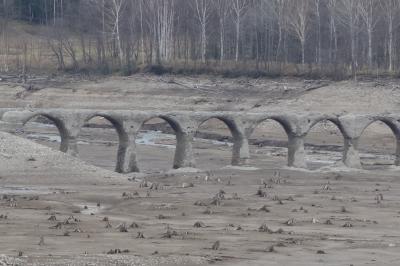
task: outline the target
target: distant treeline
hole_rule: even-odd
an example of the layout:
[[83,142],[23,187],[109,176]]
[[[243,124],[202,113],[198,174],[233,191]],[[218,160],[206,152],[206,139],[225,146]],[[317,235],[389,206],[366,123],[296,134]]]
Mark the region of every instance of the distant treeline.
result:
[[[74,70],[95,69],[107,72],[118,70],[128,74],[139,68],[148,68],[155,72],[174,71],[195,71],[214,72],[231,70],[244,71],[269,75],[313,73],[319,75],[333,75],[337,77],[354,76],[358,73],[367,74],[396,74],[400,65],[399,41],[400,37],[400,0],[0,0],[0,62],[1,70],[16,68],[27,71],[43,64],[44,48],[53,59],[53,67],[62,70],[70,69]],[[28,40],[14,40],[10,31],[15,21],[41,27],[39,51],[33,52],[35,45]]]

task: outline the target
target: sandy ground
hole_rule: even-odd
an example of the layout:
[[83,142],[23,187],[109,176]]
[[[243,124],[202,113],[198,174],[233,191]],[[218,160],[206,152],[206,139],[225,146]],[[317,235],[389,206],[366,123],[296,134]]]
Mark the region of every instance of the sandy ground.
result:
[[[248,167],[237,168],[229,167],[231,148],[228,143],[198,138],[194,144],[199,171],[171,171],[175,140],[173,135],[159,134],[151,141],[138,144],[139,164],[143,174],[120,175],[113,173],[116,153],[116,136],[112,128],[85,128],[80,137],[80,159],[71,158],[56,151],[58,144],[56,130],[50,126],[31,122],[24,129],[26,133],[16,136],[0,133],[0,252],[0,265],[153,265],[399,265],[400,237],[397,230],[400,224],[399,203],[400,191],[399,170],[390,165],[393,161],[394,139],[389,129],[377,123],[365,132],[361,144],[364,170],[353,171],[339,167],[342,138],[333,126],[321,125],[315,128],[307,139],[308,162],[311,170],[289,169],[285,167],[286,159],[285,139],[282,129],[274,123],[264,123],[256,132],[251,146],[252,160]],[[303,92],[311,84],[298,80],[289,81],[263,80],[215,80],[211,78],[195,78],[138,76],[85,82],[72,81],[32,93],[16,96],[23,89],[15,84],[0,85],[1,107],[27,106],[81,108],[114,108],[122,106],[130,109],[170,108],[209,110],[249,109],[258,104],[263,95],[266,99],[257,110],[307,110],[310,105],[318,111],[334,112],[338,111],[365,112],[375,108],[379,111],[399,111],[398,90],[394,81],[356,83],[335,83],[319,89]],[[223,123],[212,121],[202,126],[201,132],[218,134],[223,139],[229,135]],[[379,90],[378,98],[362,92]],[[142,140],[147,140],[150,132],[142,131]],[[365,103],[367,98],[377,102],[372,104]],[[193,107],[193,101],[198,98],[198,106]],[[290,91],[286,97],[282,91]]]

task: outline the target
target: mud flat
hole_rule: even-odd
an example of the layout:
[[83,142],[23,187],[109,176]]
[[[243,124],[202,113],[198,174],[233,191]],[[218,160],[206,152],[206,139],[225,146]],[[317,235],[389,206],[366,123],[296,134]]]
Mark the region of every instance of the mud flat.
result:
[[[390,131],[378,124],[371,127],[363,138],[362,153],[364,170],[350,170],[340,165],[342,140],[334,128],[322,126],[315,129],[307,139],[307,154],[310,170],[292,169],[286,167],[286,150],[281,128],[266,123],[256,134],[251,149],[252,160],[245,167],[229,167],[231,152],[227,130],[220,124],[212,122],[202,128],[203,134],[196,139],[194,149],[198,169],[171,171],[175,143],[174,136],[166,132],[143,130],[137,144],[141,174],[120,175],[113,172],[116,155],[116,135],[112,128],[86,127],[79,140],[80,158],[72,158],[56,151],[59,139],[54,127],[28,123],[19,137],[0,132],[0,252],[0,264],[37,265],[298,265],[397,265],[400,258],[400,212],[400,170],[392,165],[393,141]],[[124,90],[129,94],[143,89],[128,89],[130,79],[81,84],[75,93],[87,93],[101,87],[105,94],[94,97],[104,100],[114,84],[115,95]],[[66,88],[53,88],[15,100],[15,105],[29,103],[35,105],[40,97],[44,106],[53,99],[57,102],[59,96],[81,98]],[[193,100],[194,93],[181,87],[173,89],[169,83],[157,90],[170,95],[171,102],[179,102],[179,97],[187,96],[186,101]],[[201,88],[219,92],[203,79],[181,79],[174,81],[203,84]],[[397,110],[393,100],[381,99],[392,112]],[[248,88],[264,95],[261,90],[262,84],[256,85],[251,81]],[[153,77],[135,77],[138,86]],[[230,99],[234,88],[228,91],[225,86],[221,93]],[[276,86],[301,87],[302,82],[296,82]],[[69,106],[84,105],[84,101],[74,101],[70,98]],[[216,140],[203,138],[214,134],[223,138]],[[299,97],[315,98],[319,91]],[[94,100],[87,105],[103,105],[101,101]],[[282,102],[295,100],[279,98]],[[204,110],[210,107],[199,103]],[[318,96],[330,95],[331,91]],[[246,99],[243,104],[249,106]]]

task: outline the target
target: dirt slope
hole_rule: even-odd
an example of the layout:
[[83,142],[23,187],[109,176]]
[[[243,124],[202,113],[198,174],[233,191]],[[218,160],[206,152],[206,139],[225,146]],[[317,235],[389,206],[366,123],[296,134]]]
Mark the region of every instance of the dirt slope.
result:
[[0,184],[33,184],[31,185],[46,184],[59,185],[64,184],[85,185],[95,184],[102,185],[118,183],[123,184],[128,182],[126,178],[121,175],[99,168],[89,165],[75,158],[25,139],[2,132],[0,132]]

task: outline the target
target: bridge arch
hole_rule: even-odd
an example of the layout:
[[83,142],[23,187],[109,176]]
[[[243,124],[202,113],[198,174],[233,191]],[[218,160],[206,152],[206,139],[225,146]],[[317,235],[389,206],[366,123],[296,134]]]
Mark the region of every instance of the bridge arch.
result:
[[[225,149],[221,149],[221,154],[220,159],[225,165],[228,164],[236,165],[239,163],[237,161],[240,155],[236,154],[240,152],[240,147],[244,132],[241,131],[238,124],[234,117],[219,115],[210,115],[201,118],[198,122],[194,131],[194,144],[195,142],[197,147],[196,150],[196,157],[201,157],[202,155],[198,148],[199,142],[196,142],[196,138],[201,138],[205,139],[214,138],[211,136],[200,136],[201,132],[201,128],[208,123],[212,123],[214,120],[217,124],[223,125],[229,132],[220,139],[219,137],[222,132],[212,132],[215,128],[213,124],[211,128],[210,127],[211,135],[215,134],[215,141],[222,140],[231,150],[231,155],[227,155],[231,159],[222,159],[227,157]],[[232,141],[232,144],[228,144],[230,143],[225,141],[227,136],[227,140]],[[215,163],[217,164],[213,166],[219,168],[219,163]],[[208,157],[207,159],[209,160],[213,159]],[[205,157],[209,155],[204,155]]]
[[[157,145],[159,149],[164,149],[173,148],[174,152],[173,151],[173,156],[168,152],[163,153],[163,158],[156,158],[160,161],[160,165],[164,164],[164,157],[172,157],[174,158],[167,158],[173,160],[173,168],[178,168],[174,165],[176,165],[176,161],[179,156],[179,152],[177,148],[178,144],[184,133],[183,127],[181,123],[178,119],[171,115],[157,114],[147,116],[140,121],[136,130],[134,138],[136,143],[139,138],[140,131],[144,128],[145,124],[146,124],[153,120],[160,120],[165,122],[171,130],[168,130],[168,128],[161,130],[165,134],[171,134],[175,135],[174,143],[172,144],[161,145]],[[136,171],[139,171],[139,166],[141,158],[145,157],[144,155],[140,156],[141,153],[135,143],[137,157],[136,158]],[[155,167],[151,170],[166,170],[166,169],[160,169],[166,166],[162,166],[158,169]],[[149,140],[150,143],[153,140]],[[156,131],[156,129],[153,130]]]
[[[306,156],[306,160],[310,158],[310,154],[309,150],[313,145],[317,146],[323,146],[318,148],[327,150],[331,152],[341,152],[340,159],[335,162],[343,161],[344,145],[345,135],[344,130],[342,126],[338,120],[333,118],[319,118],[312,122],[309,128],[305,137],[306,139],[305,144]],[[323,142],[322,145],[320,143],[321,139],[315,140],[313,144],[310,141],[311,136],[318,126],[322,126],[324,128],[320,129],[324,131],[325,135],[321,138]],[[332,135],[336,135],[337,132],[341,140],[334,139],[338,137],[335,137],[328,139],[329,135],[326,135],[330,133]],[[329,129],[329,125],[333,125],[333,128]],[[326,144],[327,140],[331,142],[331,144]],[[321,135],[321,132],[318,132],[318,135]],[[329,157],[329,161],[331,161]],[[322,163],[320,159],[320,163]]]
[[66,127],[65,123],[63,119],[49,113],[43,112],[37,112],[35,113],[30,115],[22,120],[22,125],[23,127],[28,123],[33,120],[38,118],[39,117],[43,117],[52,122],[56,127],[58,131],[60,138],[60,146],[59,150],[62,152],[67,152],[69,147],[68,129]]
[[[377,146],[377,142],[373,142],[372,145],[370,140],[368,141],[369,149],[373,149],[373,152],[388,154],[388,152],[394,156],[394,160],[390,160],[390,164],[400,165],[400,123],[394,119],[389,117],[375,117],[362,129],[359,140],[359,147],[368,145],[365,141],[368,135],[367,129],[368,131],[372,126],[377,125],[382,125],[388,129],[387,131],[393,133],[388,137],[390,138],[389,143],[393,143],[393,147],[385,147],[388,139],[380,138],[381,142]],[[386,159],[383,160],[386,161]]]
[[[268,146],[268,141],[270,146],[274,147],[274,149],[278,148],[279,149],[273,152],[276,156],[284,158],[288,161],[288,146],[289,136],[292,131],[292,126],[289,121],[282,117],[272,116],[267,116],[262,118],[255,121],[251,127],[251,129],[248,133],[248,138],[251,144],[255,144],[256,146],[252,145],[251,147],[252,157],[257,157],[257,154],[263,152],[258,150],[263,148],[264,146]],[[258,133],[258,130],[262,130],[264,124],[267,124],[266,128],[268,128],[267,133]],[[256,134],[265,137],[265,135],[272,135],[272,139],[263,139],[259,136],[255,136]],[[279,150],[283,148],[283,151]],[[256,151],[257,145],[258,147]],[[287,162],[284,163],[287,164]]]
[[[93,113],[84,118],[83,122],[79,129],[79,132],[77,136],[81,135],[86,125],[92,120],[98,118],[105,119],[109,125],[110,124],[117,134],[118,150],[117,148],[116,156],[115,171],[121,173],[123,172],[123,167],[124,153],[125,147],[129,146],[129,137],[123,126],[123,123],[120,118],[106,113]],[[78,146],[78,143],[75,144]],[[81,154],[82,157],[82,151]],[[78,148],[77,149],[78,152]]]

